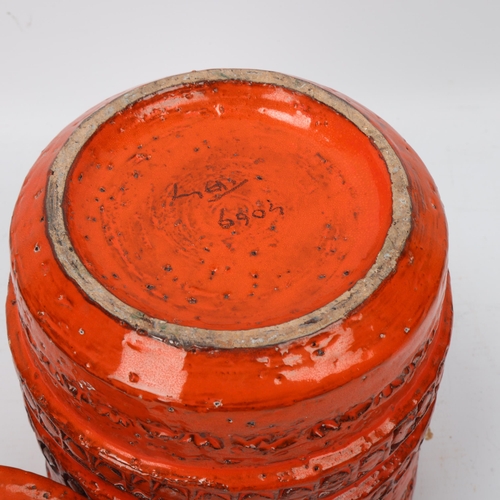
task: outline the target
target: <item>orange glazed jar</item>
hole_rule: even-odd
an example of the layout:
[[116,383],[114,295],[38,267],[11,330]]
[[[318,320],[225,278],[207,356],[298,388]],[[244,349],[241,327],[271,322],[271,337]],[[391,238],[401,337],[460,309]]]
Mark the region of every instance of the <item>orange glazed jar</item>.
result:
[[10,341],[30,417],[47,461],[50,476],[95,499],[249,500],[278,499],[406,500],[412,497],[419,448],[433,408],[450,337],[452,309],[447,266],[446,218],[434,184],[420,158],[393,129],[371,112],[341,94],[306,81],[273,72],[249,70],[208,70],[171,77],[130,90],[101,104],[67,127],[44,151],[25,181],[14,213],[11,232],[12,270],[7,309]]

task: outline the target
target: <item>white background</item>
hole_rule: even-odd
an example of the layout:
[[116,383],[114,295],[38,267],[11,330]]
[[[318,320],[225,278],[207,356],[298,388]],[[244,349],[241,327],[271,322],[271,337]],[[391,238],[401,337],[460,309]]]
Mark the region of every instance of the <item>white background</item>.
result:
[[[8,235],[10,218],[21,183],[42,149],[69,122],[100,101],[127,88],[173,74],[215,67],[234,67],[268,69],[299,76],[339,90],[367,106],[395,127],[419,153],[436,181],[447,212],[450,232],[450,262],[455,308],[454,335],[432,425],[433,438],[423,444],[415,500],[497,500],[500,496],[500,376],[500,262],[500,94],[500,2],[496,0],[404,0],[212,1],[0,0],[0,282],[5,293],[9,270]],[[0,329],[0,463],[44,473],[44,463],[26,418],[6,338],[3,308]]]

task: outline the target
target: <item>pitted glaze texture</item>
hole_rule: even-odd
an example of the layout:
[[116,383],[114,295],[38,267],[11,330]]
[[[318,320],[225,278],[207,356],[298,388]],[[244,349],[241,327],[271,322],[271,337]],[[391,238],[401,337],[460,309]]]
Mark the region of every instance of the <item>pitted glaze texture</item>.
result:
[[293,77],[258,70],[208,70],[171,77],[133,89],[98,105],[64,129],[42,154],[25,181],[13,217],[11,233],[12,268],[7,305],[9,336],[29,415],[48,464],[49,475],[93,499],[220,499],[224,500],[333,499],[408,500],[412,497],[419,449],[433,409],[451,334],[452,309],[447,263],[448,242],[445,215],[435,185],[420,158],[396,132],[375,114],[338,92]]

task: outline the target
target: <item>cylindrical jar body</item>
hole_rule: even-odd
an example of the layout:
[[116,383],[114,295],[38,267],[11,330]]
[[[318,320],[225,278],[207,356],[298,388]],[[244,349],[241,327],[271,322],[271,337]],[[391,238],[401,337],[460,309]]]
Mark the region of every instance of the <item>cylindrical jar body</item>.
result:
[[433,407],[451,331],[451,302],[447,266],[447,233],[443,209],[433,182],[418,156],[393,129],[370,111],[334,91],[277,73],[240,70],[212,70],[171,77],[127,92],[100,105],[66,128],[45,150],[25,181],[13,218],[11,235],[12,269],[7,311],[10,340],[28,410],[53,478],[70,483],[92,498],[225,499],[411,499],[419,448]]

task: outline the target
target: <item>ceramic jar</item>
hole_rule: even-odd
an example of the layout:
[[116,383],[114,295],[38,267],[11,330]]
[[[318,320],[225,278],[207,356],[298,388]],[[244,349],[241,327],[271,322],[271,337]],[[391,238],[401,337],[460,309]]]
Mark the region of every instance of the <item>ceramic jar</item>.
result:
[[447,232],[443,209],[433,181],[419,157],[397,133],[376,115],[339,93],[299,79],[267,71],[211,70],[170,77],[126,92],[94,108],[63,130],[42,154],[25,181],[13,217],[11,234],[12,270],[7,307],[9,335],[29,415],[47,461],[50,476],[95,499],[345,499],[402,500],[412,497],[419,448],[433,408],[451,332],[451,301],[447,267]]
[[3,500],[84,500],[84,497],[78,495],[68,488],[51,480],[29,472],[9,467],[0,466],[0,497]]

